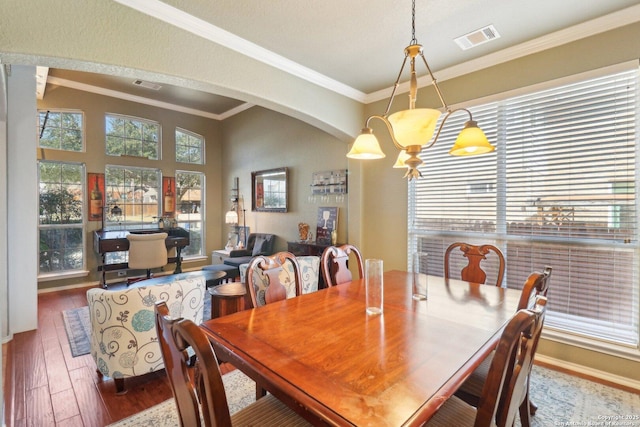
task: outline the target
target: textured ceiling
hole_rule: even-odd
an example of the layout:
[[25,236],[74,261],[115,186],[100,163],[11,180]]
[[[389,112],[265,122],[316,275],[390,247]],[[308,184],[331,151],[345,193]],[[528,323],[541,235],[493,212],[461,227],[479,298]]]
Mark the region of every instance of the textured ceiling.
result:
[[[265,63],[286,64],[291,73],[315,73],[327,79],[336,92],[361,94],[365,101],[379,91],[387,90],[396,78],[403,58],[403,49],[411,41],[411,2],[407,0],[391,2],[383,0],[337,0],[311,1],[287,0],[259,1],[225,0],[212,2],[207,0],[115,0],[131,9],[131,13],[143,13],[185,30],[236,50],[240,49],[252,56],[263,55]],[[640,5],[638,0],[611,0],[586,2],[582,0],[438,0],[416,1],[416,38],[423,46],[428,63],[438,78],[447,77],[446,71],[473,63],[485,66],[542,48],[559,44],[640,20]],[[241,101],[164,84],[159,91],[133,86],[133,79],[56,69],[49,70],[49,83],[71,86],[75,84],[89,85],[99,91],[103,89],[166,102],[223,117],[228,112],[241,107]],[[491,24],[501,35],[498,39],[465,51],[460,49],[453,39]],[[418,64],[417,69],[419,76],[425,73],[424,66]]]

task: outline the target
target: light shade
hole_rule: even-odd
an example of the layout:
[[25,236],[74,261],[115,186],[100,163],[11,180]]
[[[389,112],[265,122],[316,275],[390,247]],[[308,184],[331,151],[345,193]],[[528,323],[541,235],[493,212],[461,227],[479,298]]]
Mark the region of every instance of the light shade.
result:
[[347,157],[355,159],[380,159],[385,157],[385,155],[381,149],[377,139],[370,128],[364,128],[361,133],[356,139],[351,149],[347,155]]
[[398,144],[405,148],[412,145],[418,145],[422,146],[428,143],[432,139],[435,129],[437,121],[441,114],[440,110],[424,108],[410,109],[401,111],[391,114],[388,118],[393,130],[393,134]]
[[226,213],[225,218],[225,223],[228,224],[237,224],[238,222],[238,214],[233,208]]
[[458,136],[453,146],[449,152],[450,155],[461,156],[475,155],[487,153],[494,151],[495,147],[491,145],[483,131],[477,126],[477,121],[470,120],[465,123],[465,126]]
[[399,153],[395,163],[392,168],[406,168],[407,166],[404,162],[410,158],[410,156],[405,150],[401,150]]

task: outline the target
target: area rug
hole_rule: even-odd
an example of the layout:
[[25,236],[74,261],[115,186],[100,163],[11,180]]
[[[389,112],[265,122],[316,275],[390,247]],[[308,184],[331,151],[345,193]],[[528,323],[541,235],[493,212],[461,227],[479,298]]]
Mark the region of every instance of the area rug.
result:
[[89,338],[91,332],[90,327],[89,310],[87,306],[70,310],[66,310],[62,312],[64,324],[71,350],[72,356],[75,357],[87,354],[90,352],[90,342]]
[[[178,418],[174,399],[170,399],[144,411],[107,426],[110,427],[136,427],[140,426],[157,427],[172,427],[180,425]],[[226,374],[222,377],[224,384],[230,413],[233,414],[255,401],[255,382],[238,370],[235,370]]]
[[[605,425],[640,425],[637,417],[640,416],[640,395],[627,392],[538,366],[534,366],[531,381],[531,391],[532,399],[538,407],[536,415],[532,417],[531,427]],[[174,401],[170,399],[122,421],[113,424],[108,427],[128,427],[137,426],[170,427],[179,426]],[[238,411],[255,400],[255,383],[237,370],[223,376],[231,413]],[[521,426],[520,419],[516,418],[516,426]],[[632,424],[620,424],[630,420]]]
[[[62,312],[64,325],[73,357],[85,355],[90,353],[90,334],[91,332],[88,306],[84,306],[76,309],[66,310]],[[211,319],[211,299],[207,297],[204,300],[203,319]]]

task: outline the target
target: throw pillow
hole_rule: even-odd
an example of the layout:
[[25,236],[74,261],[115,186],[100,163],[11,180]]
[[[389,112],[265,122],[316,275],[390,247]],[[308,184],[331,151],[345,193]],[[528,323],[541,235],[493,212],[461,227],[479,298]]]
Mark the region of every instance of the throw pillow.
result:
[[252,256],[262,255],[263,246],[265,242],[265,239],[261,237],[257,237],[255,241],[253,249]]

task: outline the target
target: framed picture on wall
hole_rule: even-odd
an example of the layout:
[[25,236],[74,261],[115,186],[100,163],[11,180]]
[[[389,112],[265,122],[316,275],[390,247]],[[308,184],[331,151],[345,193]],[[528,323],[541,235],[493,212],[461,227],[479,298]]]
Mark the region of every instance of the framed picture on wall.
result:
[[163,177],[162,193],[163,195],[163,202],[162,206],[163,210],[163,216],[168,217],[173,217],[175,214],[176,199],[175,194],[175,177]]
[[332,244],[332,231],[337,230],[338,212],[339,207],[319,207],[318,210],[316,234],[316,244],[327,245]]
[[89,188],[89,221],[102,221],[103,219],[105,202],[105,175],[102,173],[87,173],[87,180]]

